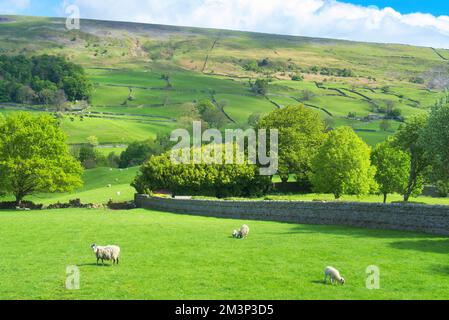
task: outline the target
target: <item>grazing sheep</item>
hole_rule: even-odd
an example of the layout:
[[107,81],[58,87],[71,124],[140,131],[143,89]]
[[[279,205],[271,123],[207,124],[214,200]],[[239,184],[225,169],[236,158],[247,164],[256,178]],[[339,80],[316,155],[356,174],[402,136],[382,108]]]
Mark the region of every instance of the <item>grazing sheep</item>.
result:
[[249,233],[249,227],[247,225],[243,225],[239,231],[235,230],[233,231],[232,235],[235,239],[236,238],[242,239],[247,237]]
[[112,264],[119,264],[120,248],[120,247],[114,245],[102,246],[98,246],[94,243],[91,247],[93,250],[96,256],[97,260],[97,266],[99,262],[99,260],[101,260],[103,265],[104,265],[104,260],[108,261],[112,260]]
[[345,283],[345,279],[341,276],[339,271],[336,269],[332,267],[326,267],[325,272],[324,282],[326,285],[327,281],[327,278],[329,275],[331,284],[333,285],[335,281],[337,281],[342,285],[346,284]]
[[246,224],[242,226],[239,232],[240,233],[240,237],[242,238],[246,238],[248,236],[249,232],[249,228]]

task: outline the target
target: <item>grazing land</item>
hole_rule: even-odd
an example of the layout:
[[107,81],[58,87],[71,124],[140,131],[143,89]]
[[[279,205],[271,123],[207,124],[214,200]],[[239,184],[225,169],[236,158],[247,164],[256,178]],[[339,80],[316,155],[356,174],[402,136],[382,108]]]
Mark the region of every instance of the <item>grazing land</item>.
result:
[[[410,233],[337,227],[296,225],[270,222],[244,221],[250,225],[251,231],[248,239],[238,240],[231,238],[231,231],[241,225],[243,221],[229,220],[179,215],[142,210],[120,211],[75,209],[29,213],[0,211],[0,231],[2,235],[2,258],[0,262],[0,298],[5,299],[448,299],[447,269],[448,239]],[[101,244],[120,244],[123,258],[118,266],[98,266],[90,245],[95,242]],[[326,286],[322,283],[324,267],[332,265],[340,269],[347,282],[345,286]],[[77,265],[80,271],[80,290],[65,290],[66,266]],[[380,269],[380,290],[366,290],[366,266],[377,265]]]

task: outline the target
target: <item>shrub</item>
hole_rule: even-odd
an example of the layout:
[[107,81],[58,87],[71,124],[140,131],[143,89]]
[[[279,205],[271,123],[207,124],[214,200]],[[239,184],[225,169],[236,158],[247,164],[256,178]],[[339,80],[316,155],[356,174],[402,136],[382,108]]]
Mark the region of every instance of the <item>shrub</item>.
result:
[[221,198],[232,197],[249,197],[260,196],[269,191],[271,184],[271,177],[259,175],[258,166],[246,163],[242,164],[177,164],[173,163],[170,156],[171,152],[167,152],[159,156],[153,156],[140,168],[140,173],[131,185],[140,193],[150,194],[158,190],[169,190],[174,194],[180,195],[184,194],[191,195],[212,196]]

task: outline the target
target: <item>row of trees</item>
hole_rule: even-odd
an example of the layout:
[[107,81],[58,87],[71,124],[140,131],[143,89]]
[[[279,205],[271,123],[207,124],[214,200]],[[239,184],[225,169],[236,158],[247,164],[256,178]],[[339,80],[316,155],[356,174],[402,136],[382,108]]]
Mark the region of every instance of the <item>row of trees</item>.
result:
[[405,202],[421,193],[426,182],[441,186],[448,186],[449,176],[449,96],[436,103],[429,115],[423,113],[412,117],[401,126],[396,134],[377,146],[372,150],[349,127],[342,127],[329,132],[317,114],[303,107],[290,107],[275,111],[260,120],[258,124],[258,128],[278,128],[280,132],[279,150],[279,173],[283,182],[287,181],[290,175],[295,175],[300,183],[310,184],[317,193],[333,193],[337,199],[344,194],[360,195],[370,193],[381,193],[387,201],[387,195],[393,193],[403,194]]
[[82,67],[78,65],[68,61],[63,57],[46,55],[36,56],[29,58],[22,55],[14,56],[0,55],[0,102],[6,102],[25,103],[30,104],[34,103],[50,105],[58,105],[65,101],[88,100],[91,98],[92,86],[90,82],[87,78]]
[[[394,137],[379,145],[373,150],[349,127],[341,127],[330,131],[317,113],[301,105],[278,109],[263,117],[254,119],[257,129],[279,129],[279,164],[278,173],[283,183],[287,182],[292,174],[304,189],[308,188],[320,193],[332,193],[337,199],[346,194],[361,195],[372,193],[383,194],[385,202],[389,193],[403,193],[405,202],[413,195],[418,195],[422,190],[424,179],[430,165],[421,142],[427,123],[426,116],[416,116],[402,126]],[[257,166],[246,165],[242,166],[224,165],[177,165],[172,163],[168,153],[161,156],[154,156],[142,167],[140,176],[136,178],[134,185],[139,192],[148,192],[160,189],[168,189],[174,192],[218,196],[244,196],[259,195],[268,190],[269,181],[255,174]]]
[[168,149],[171,143],[168,136],[164,136],[160,135],[155,140],[151,139],[143,141],[138,141],[130,143],[125,150],[119,154],[112,152],[106,155],[98,149],[98,141],[96,137],[92,136],[88,138],[88,143],[80,146],[72,147],[71,152],[72,155],[79,160],[85,169],[90,169],[98,167],[127,168],[137,166],[142,164],[152,156],[161,154]]

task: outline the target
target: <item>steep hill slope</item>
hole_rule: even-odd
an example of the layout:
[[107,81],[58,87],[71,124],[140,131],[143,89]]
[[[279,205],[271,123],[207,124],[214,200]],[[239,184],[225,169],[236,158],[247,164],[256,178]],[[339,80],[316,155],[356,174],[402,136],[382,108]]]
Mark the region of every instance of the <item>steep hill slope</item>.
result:
[[[84,66],[96,87],[91,106],[83,111],[87,118],[82,123],[77,116],[64,120],[63,126],[69,135],[71,143],[83,143],[89,135],[97,135],[102,143],[125,143],[153,136],[158,132],[168,132],[179,125],[180,119],[190,114],[192,102],[207,98],[221,105],[231,127],[246,127],[248,118],[252,113],[264,113],[283,106],[301,103],[319,112],[332,126],[351,125],[371,144],[381,141],[399,125],[399,121],[392,121],[390,130],[382,131],[379,127],[380,120],[389,110],[400,109],[403,119],[417,112],[425,112],[443,93],[444,88],[449,85],[449,50],[389,44],[364,43],[230,31],[117,22],[81,20],[81,30],[66,31],[64,19],[5,16],[0,19],[0,53],[31,55],[45,53],[63,55]],[[258,78],[268,78],[270,82],[268,94],[264,97],[250,91],[250,82]],[[28,106],[6,105],[0,111],[9,112]],[[163,79],[162,74],[169,74],[169,80]],[[42,108],[34,107],[35,111],[46,111]],[[295,76],[303,81],[292,81]]]

